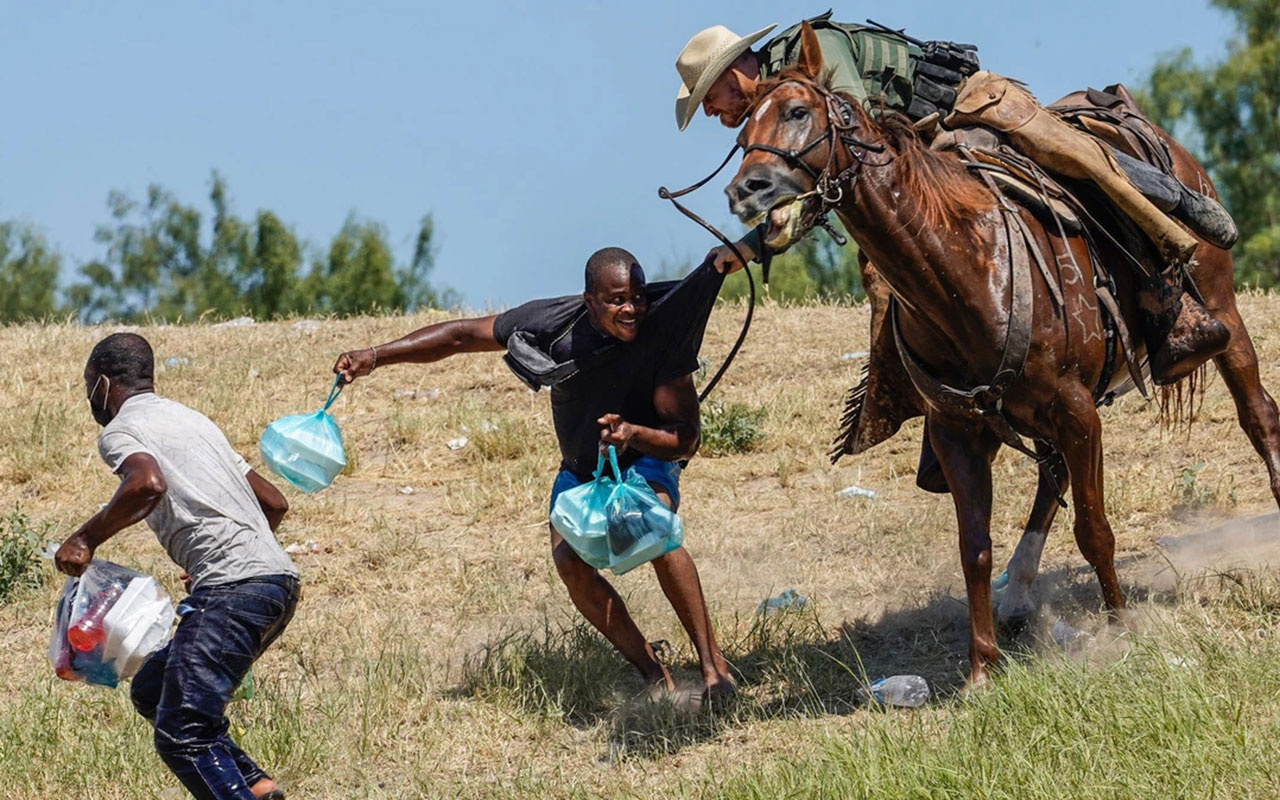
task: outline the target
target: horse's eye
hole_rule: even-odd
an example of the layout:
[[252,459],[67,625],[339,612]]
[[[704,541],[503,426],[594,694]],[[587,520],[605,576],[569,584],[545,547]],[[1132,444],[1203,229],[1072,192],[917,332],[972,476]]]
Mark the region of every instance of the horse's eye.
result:
[[809,115],[808,109],[802,106],[798,106],[788,111],[787,115],[787,119],[791,121],[796,121],[804,119]]

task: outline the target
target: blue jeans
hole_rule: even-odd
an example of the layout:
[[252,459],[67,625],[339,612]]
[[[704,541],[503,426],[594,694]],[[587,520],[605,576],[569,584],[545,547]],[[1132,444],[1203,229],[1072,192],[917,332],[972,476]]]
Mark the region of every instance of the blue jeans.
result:
[[277,575],[200,588],[178,605],[181,619],[171,642],[147,660],[132,681],[131,698],[136,710],[153,725],[156,752],[192,795],[201,800],[254,800],[249,787],[268,775],[229,738],[225,708],[252,664],[280,634],[293,616],[298,597],[298,581],[291,576]]
[[[678,461],[664,461],[645,455],[631,465],[645,480],[663,487],[669,494],[672,502],[672,510],[678,510],[680,498],[679,491],[679,478],[682,471]],[[549,509],[553,509],[557,498],[562,492],[585,483],[569,470],[561,470],[557,475],[552,487]]]

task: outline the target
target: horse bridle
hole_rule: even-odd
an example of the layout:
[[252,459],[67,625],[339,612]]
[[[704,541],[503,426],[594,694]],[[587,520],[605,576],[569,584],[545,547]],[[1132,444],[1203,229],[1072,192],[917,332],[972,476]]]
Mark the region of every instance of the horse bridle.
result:
[[[815,181],[815,190],[804,197],[817,196],[822,205],[809,227],[819,223],[843,247],[848,241],[827,221],[827,212],[843,199],[843,187],[846,182],[852,189],[865,162],[864,155],[855,148],[882,153],[886,148],[882,145],[863,141],[845,132],[853,129],[853,110],[848,102],[820,84],[791,78],[771,86],[751,103],[743,118],[749,116],[764,97],[785,83],[795,82],[813,89],[826,100],[828,125],[824,132],[799,150],[784,150],[761,144],[742,145],[740,136],[720,165],[703,179],[683,189],[672,192],[664,186],[658,189],[658,196],[671,202],[676,209],[709,232],[730,249],[739,263],[744,265],[749,291],[747,312],[738,336],[725,360],[699,395],[699,402],[703,402],[723,376],[743,345],[750,328],[756,299],[755,284],[746,260],[736,245],[714,226],[676,200],[702,187],[719,174],[741,148],[744,155],[757,150],[770,153],[781,158],[793,169],[803,168]],[[824,141],[829,145],[828,162],[821,173],[804,161],[805,156]],[[836,165],[836,138],[848,148],[854,162],[834,177],[829,177]],[[768,285],[770,252],[761,253],[763,281]]]
[[[884,145],[864,141],[848,133],[855,129],[854,112],[851,103],[823,85],[797,77],[789,77],[770,86],[756,97],[743,115],[744,121],[774,91],[788,83],[795,83],[812,90],[825,100],[828,127],[801,148],[787,150],[763,144],[742,144],[745,127],[734,148],[742,148],[744,158],[753,151],[765,152],[780,158],[793,170],[804,170],[814,181],[816,189],[798,199],[817,196],[822,204],[814,220],[825,220],[827,212],[842,201],[845,188],[852,190],[866,162],[865,151],[880,153],[887,149]],[[804,159],[809,153],[824,142],[828,147],[827,162],[820,172]],[[838,152],[837,140],[847,148],[852,163],[836,173]]]

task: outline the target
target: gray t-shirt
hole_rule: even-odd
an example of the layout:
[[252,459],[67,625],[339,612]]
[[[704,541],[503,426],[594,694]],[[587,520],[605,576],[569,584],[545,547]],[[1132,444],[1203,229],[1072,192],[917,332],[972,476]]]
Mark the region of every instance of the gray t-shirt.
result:
[[191,576],[193,588],[220,584],[269,575],[298,575],[297,569],[276,540],[246,477],[251,467],[231,446],[219,428],[202,414],[176,402],[148,393],[133,396],[124,402],[115,418],[103,429],[98,442],[100,455],[113,472],[117,472],[126,458],[137,453],[147,453],[157,461],[169,488],[146,520],[171,558]]

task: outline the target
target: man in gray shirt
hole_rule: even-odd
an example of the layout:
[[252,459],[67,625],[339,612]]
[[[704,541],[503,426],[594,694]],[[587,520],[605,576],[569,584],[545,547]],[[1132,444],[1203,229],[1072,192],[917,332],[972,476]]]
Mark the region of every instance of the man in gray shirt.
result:
[[136,709],[153,725],[156,751],[184,785],[199,800],[279,800],[284,796],[269,776],[229,738],[225,707],[255,659],[277,638],[292,617],[298,598],[298,571],[275,539],[274,532],[289,507],[283,495],[234,452],[219,428],[201,413],[154,394],[154,357],[148,341],[134,333],[116,333],[96,344],[83,371],[91,413],[103,428],[98,444],[101,457],[122,482],[110,501],[65,541],[55,556],[58,568],[69,575],[82,575],[98,546],[121,530],[145,519],[172,559],[190,575],[191,594],[178,606],[181,620],[171,642],[146,661],[133,680],[131,695]]

